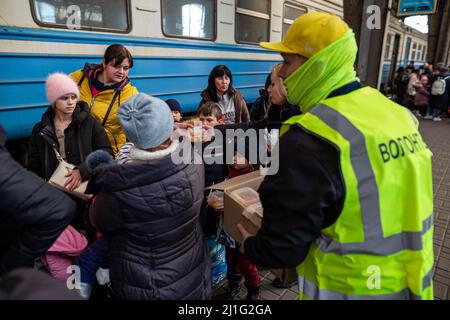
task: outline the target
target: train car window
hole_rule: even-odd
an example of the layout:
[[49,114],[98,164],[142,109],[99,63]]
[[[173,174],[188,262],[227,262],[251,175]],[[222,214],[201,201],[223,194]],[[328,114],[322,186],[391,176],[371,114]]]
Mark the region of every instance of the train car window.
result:
[[270,16],[271,0],[236,0],[236,13],[235,36],[236,42],[240,43],[257,44],[262,41],[269,41]]
[[262,0],[264,1],[258,0],[237,0],[237,7],[244,9],[267,14],[270,14],[270,8],[271,2],[267,0]]
[[32,10],[33,18],[38,25],[49,27],[98,31],[128,33],[131,29],[131,23],[129,5],[129,0],[77,0],[30,0]]
[[216,17],[215,10],[215,0],[162,0],[162,28],[164,36],[172,37],[191,38],[203,40],[215,40],[215,34]]
[[284,4],[283,11],[283,19],[282,36],[284,37],[285,34],[294,21],[295,19],[304,14],[307,13],[307,9],[304,7],[299,6],[293,3],[288,2]]

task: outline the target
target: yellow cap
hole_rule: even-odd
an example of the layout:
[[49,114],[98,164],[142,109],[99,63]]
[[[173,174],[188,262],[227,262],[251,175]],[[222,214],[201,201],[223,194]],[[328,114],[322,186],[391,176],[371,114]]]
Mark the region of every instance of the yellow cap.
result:
[[345,35],[350,27],[340,18],[335,15],[319,12],[311,12],[301,16],[294,21],[281,42],[261,42],[260,46],[267,49],[284,53],[298,54],[303,56],[309,58]]

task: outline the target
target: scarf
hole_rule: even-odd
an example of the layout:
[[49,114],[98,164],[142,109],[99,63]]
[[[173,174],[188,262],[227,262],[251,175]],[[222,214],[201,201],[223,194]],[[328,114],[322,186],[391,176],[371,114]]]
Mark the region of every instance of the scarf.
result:
[[353,31],[349,30],[345,36],[331,44],[310,58],[287,78],[284,82],[288,93],[288,99],[289,103],[300,106],[301,112],[306,112],[319,102],[323,100],[333,91],[349,83],[359,80],[354,69],[354,63],[356,59],[357,51],[357,45]]

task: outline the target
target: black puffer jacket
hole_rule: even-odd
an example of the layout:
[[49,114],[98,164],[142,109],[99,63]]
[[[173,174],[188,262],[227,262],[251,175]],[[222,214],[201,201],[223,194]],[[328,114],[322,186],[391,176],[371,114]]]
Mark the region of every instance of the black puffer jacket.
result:
[[209,253],[200,227],[199,218],[200,207],[203,197],[204,180],[203,165],[174,165],[170,156],[148,162],[119,165],[115,164],[97,167],[92,173],[89,187],[99,191],[90,213],[92,223],[102,232],[111,236],[111,264],[110,274],[114,297],[121,299],[209,299],[211,295],[211,282]]
[[[68,196],[54,188],[40,178],[25,169],[19,164],[14,161],[4,146],[0,144],[0,264],[0,274],[20,267],[33,266],[34,260],[45,252],[67,226],[75,213],[76,205]],[[0,141],[4,141],[1,129],[0,131]]]
[[[67,157],[66,161],[78,167],[81,177],[83,181],[87,180],[89,176],[85,163],[85,158],[93,151],[103,149],[112,155],[112,148],[103,127],[93,118],[89,115],[87,103],[80,101],[74,111],[72,122],[64,132],[65,152]],[[54,113],[52,107],[49,107],[42,117],[42,120],[34,126],[30,140],[28,154],[28,169],[35,173],[46,180],[49,180],[58,165],[58,161],[54,152],[53,146],[59,151],[59,143],[55,133],[54,120]]]

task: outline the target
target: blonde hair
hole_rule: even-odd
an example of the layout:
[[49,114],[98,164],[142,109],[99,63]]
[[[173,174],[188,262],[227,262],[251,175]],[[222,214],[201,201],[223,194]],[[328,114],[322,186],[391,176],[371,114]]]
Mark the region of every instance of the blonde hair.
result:
[[284,85],[283,80],[279,75],[278,75],[282,65],[281,63],[273,67],[271,71],[271,82],[276,85],[277,88],[279,88],[281,94],[285,97],[287,97],[287,91]]

